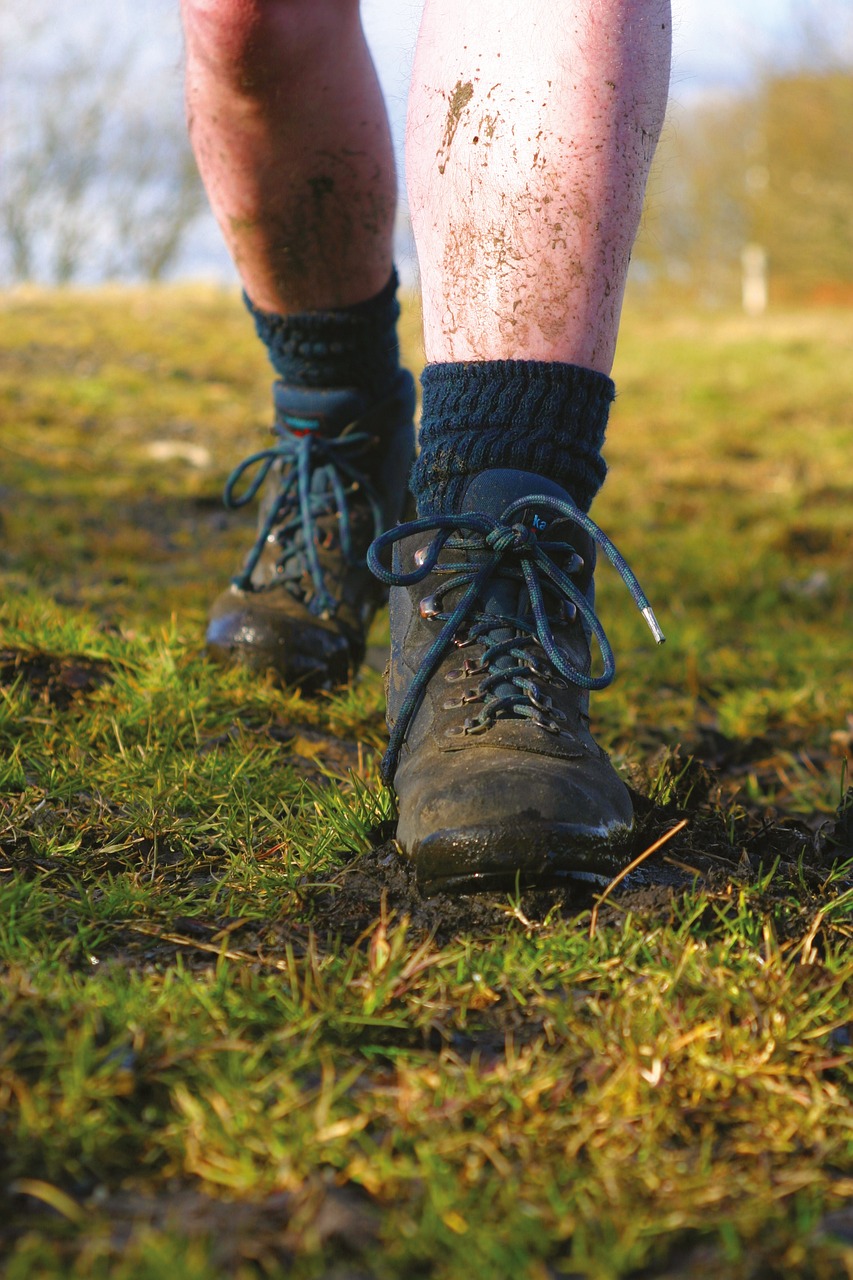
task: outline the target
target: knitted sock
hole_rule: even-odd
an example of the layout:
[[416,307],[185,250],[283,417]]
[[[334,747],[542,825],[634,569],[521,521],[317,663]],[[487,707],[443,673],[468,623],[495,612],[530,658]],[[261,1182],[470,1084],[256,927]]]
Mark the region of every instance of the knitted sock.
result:
[[400,310],[396,297],[398,278],[394,270],[388,283],[380,293],[367,301],[339,309],[283,315],[261,311],[244,293],[244,301],[255,322],[256,329],[280,378],[287,385],[315,389],[358,388],[377,400],[383,399],[392,389],[399,367],[399,347],[396,328]]
[[537,473],[562,485],[581,509],[587,511],[604,480],[607,467],[601,455],[609,409],[616,392],[608,376],[573,364],[512,360],[428,365],[422,374],[423,404],[419,441],[421,450],[413,470],[411,486],[420,514],[457,511],[469,478],[488,468],[511,468]]

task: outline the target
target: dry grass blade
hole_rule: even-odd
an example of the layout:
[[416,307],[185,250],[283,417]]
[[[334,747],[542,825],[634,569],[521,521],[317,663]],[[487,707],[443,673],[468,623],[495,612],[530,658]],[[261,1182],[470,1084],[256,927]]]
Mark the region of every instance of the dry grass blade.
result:
[[153,938],[161,942],[203,952],[221,958],[243,963],[257,964],[284,972],[288,971],[288,965],[282,961],[265,958],[242,951],[224,948],[223,946],[194,939],[176,933],[162,931],[141,925],[128,925],[130,931]]
[[84,1210],[73,1198],[57,1186],[39,1179],[21,1178],[10,1184],[9,1191],[13,1194],[31,1197],[52,1209],[67,1220],[76,1224],[82,1223],[85,1218]]
[[802,943],[800,959],[799,963],[804,966],[814,964],[817,957],[817,951],[814,945],[815,940],[826,915],[825,910],[821,909],[817,913],[807,934]]
[[667,843],[677,834],[686,827],[689,819],[685,818],[640,854],[613,879],[607,886],[596,902],[591,914],[589,937],[593,938],[596,931],[599,909],[610,894],[626,876]]

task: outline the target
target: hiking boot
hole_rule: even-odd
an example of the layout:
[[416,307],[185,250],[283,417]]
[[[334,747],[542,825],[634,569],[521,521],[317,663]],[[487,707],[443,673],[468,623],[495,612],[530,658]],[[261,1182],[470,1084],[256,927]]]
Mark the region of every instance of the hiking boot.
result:
[[[256,671],[272,669],[286,682],[310,691],[345,683],[364,659],[367,630],[388,593],[366,568],[365,555],[370,542],[396,523],[401,516],[414,449],[414,383],[407,371],[400,371],[393,395],[376,405],[356,390],[314,390],[274,384],[276,443],[244,460],[229,477],[224,495],[227,507],[241,507],[262,492],[257,538],[241,572],[213,604],[207,632],[207,652],[218,661],[236,661]],[[257,467],[256,473],[241,496],[236,491],[240,479]]]
[[[383,535],[371,549],[367,560],[380,579],[390,584],[391,648],[387,690],[390,745],[382,769],[398,795],[398,845],[416,867],[418,885],[426,894],[549,885],[568,878],[610,877],[623,866],[634,819],[629,792],[589,732],[588,691],[609,685],[614,673],[612,650],[594,611],[593,575],[597,543],[615,564],[659,642],[664,638],[634,575],[609,540],[556,483],[525,472],[503,469],[484,472],[470,480],[458,515],[423,517]],[[605,672],[591,676],[591,635],[601,647]],[[393,544],[393,566],[388,572],[379,561],[382,550]]]

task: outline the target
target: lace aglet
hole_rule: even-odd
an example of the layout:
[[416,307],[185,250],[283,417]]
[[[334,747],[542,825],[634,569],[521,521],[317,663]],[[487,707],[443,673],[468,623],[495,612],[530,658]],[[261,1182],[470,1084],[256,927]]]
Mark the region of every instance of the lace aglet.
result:
[[665,637],[658,623],[653,610],[650,605],[642,609],[642,614],[648,625],[657,644],[661,644],[665,642]]

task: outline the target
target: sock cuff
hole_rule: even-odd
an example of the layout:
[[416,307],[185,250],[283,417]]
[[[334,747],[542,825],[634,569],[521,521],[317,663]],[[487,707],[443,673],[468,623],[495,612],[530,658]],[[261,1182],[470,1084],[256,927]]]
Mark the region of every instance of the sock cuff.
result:
[[548,413],[555,397],[576,401],[578,409],[598,408],[603,401],[608,409],[615,397],[615,385],[608,375],[571,363],[525,360],[504,360],[429,364],[424,368],[421,378],[425,399],[434,399],[436,409],[461,407],[474,412],[509,417],[522,412],[532,417],[541,412]]
[[384,288],[374,297],[348,307],[303,312],[284,315],[265,311],[255,305],[245,291],[243,299],[277,374],[288,385],[312,388],[358,387],[379,398],[385,395],[399,368],[399,346],[396,329],[401,309],[397,300],[398,278],[395,268]]
[[538,473],[562,484],[580,508],[586,512],[606,476],[606,465],[601,455],[610,406],[616,394],[612,379],[597,371],[564,362],[508,361],[429,364],[422,374],[423,410],[420,437],[420,453],[413,472],[412,488],[422,513],[457,509],[468,480],[483,469],[509,467]]

